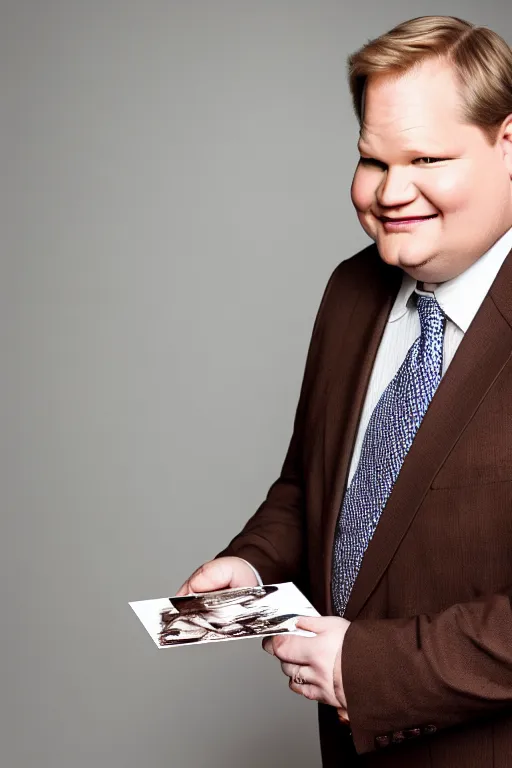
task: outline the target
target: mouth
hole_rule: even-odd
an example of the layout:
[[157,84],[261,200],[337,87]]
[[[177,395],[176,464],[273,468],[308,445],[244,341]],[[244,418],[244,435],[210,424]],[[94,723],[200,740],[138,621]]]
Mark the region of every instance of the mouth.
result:
[[437,218],[438,214],[430,214],[432,215],[420,216],[396,217],[379,216],[378,218],[384,226],[385,230],[393,230],[399,228],[406,228],[427,221]]

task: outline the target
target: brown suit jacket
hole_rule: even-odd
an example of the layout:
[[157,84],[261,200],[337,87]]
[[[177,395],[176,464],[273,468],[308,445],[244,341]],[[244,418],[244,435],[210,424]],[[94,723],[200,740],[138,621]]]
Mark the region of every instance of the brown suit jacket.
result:
[[[512,350],[512,251],[505,261],[440,384],[421,425],[365,555],[344,616],[352,622],[344,641],[342,669],[351,727],[340,725],[333,707],[318,706],[323,766],[398,766],[420,768],[504,768],[512,765]],[[333,538],[364,398],[378,346],[401,281],[402,271],[384,264],[373,245],[337,267],[328,283],[314,327],[291,441],[279,479],[272,486],[264,503],[223,553],[247,558],[259,571],[265,584],[294,580],[323,615],[332,615],[330,588]]]

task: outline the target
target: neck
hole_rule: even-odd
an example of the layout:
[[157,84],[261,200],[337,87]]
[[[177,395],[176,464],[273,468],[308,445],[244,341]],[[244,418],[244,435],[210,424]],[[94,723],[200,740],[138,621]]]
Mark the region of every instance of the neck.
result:
[[417,285],[420,290],[427,292],[431,292],[433,293],[438,286],[440,284],[436,283],[430,283],[422,282],[418,281]]

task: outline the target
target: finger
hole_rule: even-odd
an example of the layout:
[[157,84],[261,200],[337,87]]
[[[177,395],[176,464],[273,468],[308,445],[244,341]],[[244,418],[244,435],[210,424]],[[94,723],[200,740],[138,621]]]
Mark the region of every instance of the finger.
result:
[[210,561],[199,567],[189,579],[189,586],[194,593],[207,592],[223,589],[230,585],[232,574],[232,568],[228,563],[217,561]]
[[175,594],[175,596],[184,596],[190,594],[190,589],[189,580],[187,580],[180,588]]
[[204,567],[204,565],[202,565],[187,579],[175,594],[176,597],[186,596],[189,595],[194,594],[194,590],[192,589],[191,584],[192,580],[199,574]]
[[317,686],[313,685],[302,685],[302,696],[307,699],[313,701],[321,701],[321,691]]
[[319,634],[326,629],[325,622],[325,617],[316,617],[300,616],[296,623],[296,628],[301,629]]
[[273,637],[265,637],[262,642],[262,646],[263,650],[273,656],[275,655],[273,648]]
[[[319,680],[313,668],[302,665],[290,664],[286,662],[282,662],[281,667],[284,674],[290,678],[299,693],[306,686],[317,688],[319,688]],[[298,678],[305,680],[305,683],[296,682]]]
[[350,723],[347,710],[343,708],[338,708],[337,711],[338,718],[341,723],[345,725],[347,725]]
[[307,664],[311,656],[311,649],[308,643],[311,639],[292,635],[284,636],[283,635],[274,637],[273,644],[274,655],[281,661],[301,665]]
[[295,664],[291,664],[286,662],[281,662],[281,668],[283,672],[287,677],[291,678],[295,678],[299,674],[300,666]]
[[193,573],[176,594],[176,596],[180,596],[220,590],[230,586],[231,582],[233,569],[229,562],[220,559],[218,560],[210,561],[202,565]]
[[302,696],[307,699],[312,700],[320,700],[316,697],[319,695],[319,690],[316,686],[308,684],[303,684],[299,685],[295,683],[293,678],[290,678],[289,685],[290,690]]

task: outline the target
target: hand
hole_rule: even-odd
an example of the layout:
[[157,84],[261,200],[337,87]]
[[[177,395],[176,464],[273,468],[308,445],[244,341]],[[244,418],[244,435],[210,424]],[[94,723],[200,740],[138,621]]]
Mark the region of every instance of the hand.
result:
[[[268,637],[263,640],[263,649],[280,660],[283,673],[288,676],[290,689],[306,698],[336,707],[341,722],[348,722],[347,705],[342,681],[341,664],[343,641],[350,622],[340,617],[300,617],[296,624],[297,628],[315,632],[315,637],[307,637],[290,634]],[[296,682],[297,677],[304,679],[306,683],[300,684]]]
[[222,557],[208,562],[200,566],[179,589],[175,596],[183,596],[193,593],[207,592],[229,588],[258,586],[258,581],[253,571],[245,561],[237,557]]

